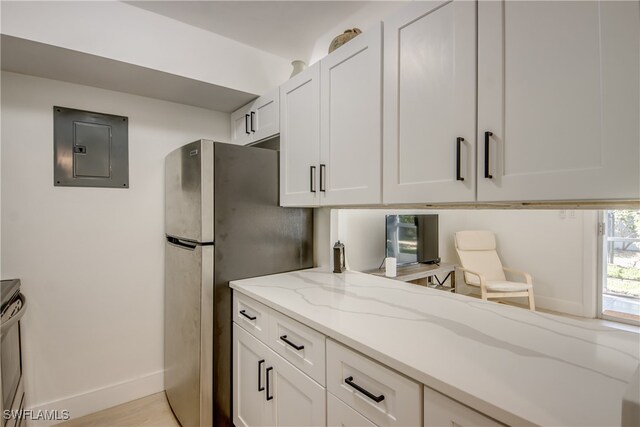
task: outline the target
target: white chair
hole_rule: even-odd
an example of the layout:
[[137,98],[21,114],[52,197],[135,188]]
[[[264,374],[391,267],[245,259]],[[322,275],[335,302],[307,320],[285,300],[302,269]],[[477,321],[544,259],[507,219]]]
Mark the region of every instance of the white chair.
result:
[[[535,311],[532,280],[530,274],[503,266],[496,251],[496,242],[494,234],[489,231],[461,231],[456,233],[454,238],[457,251],[462,267],[458,269],[464,273],[465,283],[473,286],[480,287],[482,299],[513,297],[528,297],[530,311]],[[524,282],[515,282],[506,280],[505,271],[514,274],[524,277]]]

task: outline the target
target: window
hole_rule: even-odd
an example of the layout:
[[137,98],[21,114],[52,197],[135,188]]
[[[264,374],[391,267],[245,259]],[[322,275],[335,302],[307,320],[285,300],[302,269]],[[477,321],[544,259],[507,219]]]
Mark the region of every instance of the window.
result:
[[599,302],[600,314],[602,318],[636,324],[640,324],[640,210],[611,210],[603,212],[601,226],[603,230],[601,234],[603,271]]

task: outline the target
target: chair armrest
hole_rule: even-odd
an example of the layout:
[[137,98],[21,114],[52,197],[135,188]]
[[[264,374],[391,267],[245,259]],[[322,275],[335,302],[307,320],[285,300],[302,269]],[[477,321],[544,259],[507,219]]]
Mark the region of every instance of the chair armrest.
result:
[[[486,280],[483,275],[477,272],[461,267],[457,266],[456,269],[463,272],[464,273],[470,274],[475,276],[479,278],[481,290],[485,291],[486,284]],[[475,285],[470,285],[473,286]]]
[[518,275],[523,276],[525,280],[525,283],[532,285],[532,278],[530,274],[520,270],[517,270],[512,268],[504,267],[503,265],[503,271],[512,273]]

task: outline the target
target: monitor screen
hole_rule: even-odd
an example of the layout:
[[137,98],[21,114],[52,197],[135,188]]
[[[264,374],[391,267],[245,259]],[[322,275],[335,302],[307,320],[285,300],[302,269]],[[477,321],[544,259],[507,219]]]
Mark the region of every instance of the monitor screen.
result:
[[438,214],[432,214],[428,215],[386,215],[386,257],[396,257],[398,265],[414,263],[430,263],[439,262],[438,243]]

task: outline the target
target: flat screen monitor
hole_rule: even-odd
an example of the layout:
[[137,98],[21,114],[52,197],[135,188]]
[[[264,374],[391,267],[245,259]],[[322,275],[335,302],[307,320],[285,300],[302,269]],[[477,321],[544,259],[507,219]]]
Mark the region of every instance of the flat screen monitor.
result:
[[440,262],[439,254],[438,229],[438,214],[430,214],[428,215],[386,215],[386,257],[396,257],[398,265],[417,263],[436,263]]

